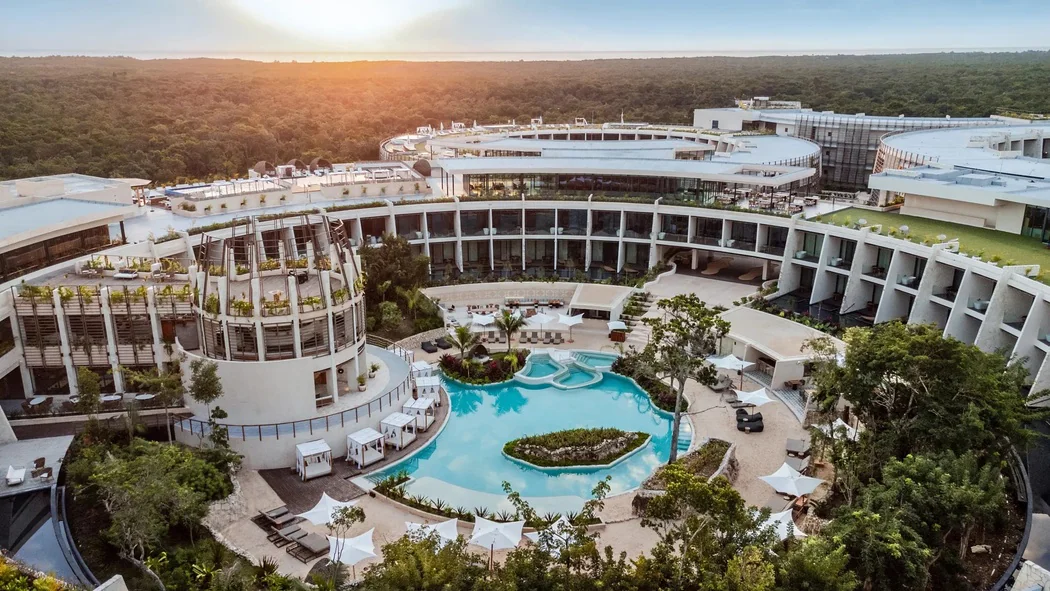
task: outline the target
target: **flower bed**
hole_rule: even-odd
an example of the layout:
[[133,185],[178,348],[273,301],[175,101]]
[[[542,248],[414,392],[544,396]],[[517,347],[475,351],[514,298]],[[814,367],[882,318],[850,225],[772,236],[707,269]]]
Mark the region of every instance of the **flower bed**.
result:
[[469,359],[465,360],[450,354],[443,355],[439,361],[439,366],[446,376],[463,383],[477,385],[483,385],[499,383],[512,379],[515,372],[524,366],[528,351],[519,349],[508,354],[504,352],[494,353],[491,359],[483,363]]
[[503,451],[507,456],[521,460],[540,467],[558,467],[604,465],[609,464],[644,445],[651,436],[646,432],[629,432],[612,428],[595,428],[593,429],[574,429],[554,432],[536,436],[528,436],[513,440],[505,444]]

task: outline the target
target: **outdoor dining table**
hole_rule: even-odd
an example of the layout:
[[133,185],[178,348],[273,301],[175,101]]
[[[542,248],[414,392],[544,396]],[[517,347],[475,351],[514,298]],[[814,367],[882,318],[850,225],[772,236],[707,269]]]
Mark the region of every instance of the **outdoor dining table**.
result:
[[35,406],[43,404],[47,399],[47,397],[41,396],[35,396],[28,401],[29,406]]
[[139,394],[134,396],[134,399],[138,401],[147,401],[151,400],[155,398],[155,394],[145,393]]
[[105,403],[112,402],[117,402],[122,400],[122,395],[113,394],[111,395],[107,395],[101,396],[100,401]]

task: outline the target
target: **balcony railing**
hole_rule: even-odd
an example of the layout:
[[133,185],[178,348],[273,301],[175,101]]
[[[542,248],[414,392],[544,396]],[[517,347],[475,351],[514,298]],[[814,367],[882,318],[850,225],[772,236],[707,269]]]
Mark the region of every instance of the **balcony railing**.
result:
[[696,244],[711,246],[718,246],[721,240],[721,236],[716,236],[694,235],[692,242]]
[[783,256],[785,249],[785,245],[768,245],[762,246],[759,250],[760,252],[777,256]]
[[656,237],[658,240],[680,242],[687,242],[688,236],[684,234],[665,232],[659,232]]
[[852,266],[852,260],[848,260],[840,257],[830,257],[828,261],[828,266],[840,269],[846,270],[850,270]]

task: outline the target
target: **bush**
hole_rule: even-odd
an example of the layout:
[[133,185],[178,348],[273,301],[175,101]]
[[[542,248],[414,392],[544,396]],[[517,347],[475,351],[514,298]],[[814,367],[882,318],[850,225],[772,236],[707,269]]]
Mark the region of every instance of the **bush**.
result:
[[508,354],[504,352],[494,353],[491,359],[483,364],[469,359],[465,360],[450,354],[443,355],[439,361],[439,365],[446,376],[461,382],[469,384],[482,385],[502,382],[513,378],[514,373],[524,366],[528,351],[518,349],[513,351],[509,354],[515,361],[508,360]]
[[377,319],[378,328],[392,329],[398,327],[403,321],[403,315],[396,303],[389,301],[379,303],[377,310]]
[[[628,432],[614,428],[582,428],[559,431],[535,436],[528,436],[513,440],[505,444],[503,451],[509,456],[540,466],[550,467],[567,466],[600,465],[607,464],[633,451],[647,442],[650,436],[644,432]],[[598,448],[609,442],[627,438],[631,438],[626,446],[611,453],[601,453]],[[555,452],[561,450],[562,457],[555,457],[542,451]]]
[[[655,377],[652,373],[651,367],[639,352],[632,350],[618,357],[611,367],[613,372],[633,379],[648,395],[654,406],[666,412],[674,412],[677,397],[674,391],[666,384]],[[682,407],[683,412],[688,409],[688,402],[683,396]]]

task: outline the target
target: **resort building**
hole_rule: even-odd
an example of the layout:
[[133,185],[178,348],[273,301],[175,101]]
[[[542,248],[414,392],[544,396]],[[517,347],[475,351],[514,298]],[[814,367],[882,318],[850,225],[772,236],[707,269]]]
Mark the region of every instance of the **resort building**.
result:
[[879,205],[901,203],[901,213],[1031,236],[1046,241],[1050,240],[1047,224],[1047,208],[1050,203],[1050,124],[980,129],[962,128],[892,134],[882,138],[870,186]]
[[821,180],[825,189],[847,191],[864,191],[868,186],[868,177],[875,166],[881,138],[888,133],[939,128],[1003,126],[1016,119],[998,116],[977,118],[882,116],[872,116],[864,113],[841,114],[804,108],[800,102],[772,100],[768,97],[757,97],[747,100],[738,100],[735,107],[694,109],[693,127],[728,132],[752,131],[806,139],[820,145],[823,166]]

